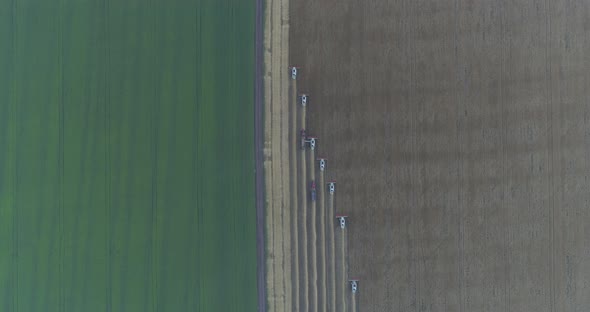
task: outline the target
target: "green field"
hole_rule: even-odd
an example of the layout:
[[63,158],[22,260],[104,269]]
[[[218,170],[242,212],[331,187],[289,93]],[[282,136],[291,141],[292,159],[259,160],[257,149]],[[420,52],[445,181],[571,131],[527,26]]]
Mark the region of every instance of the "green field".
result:
[[257,311],[253,125],[254,33],[254,1],[110,0],[8,0],[0,2],[0,251],[0,311],[81,311]]

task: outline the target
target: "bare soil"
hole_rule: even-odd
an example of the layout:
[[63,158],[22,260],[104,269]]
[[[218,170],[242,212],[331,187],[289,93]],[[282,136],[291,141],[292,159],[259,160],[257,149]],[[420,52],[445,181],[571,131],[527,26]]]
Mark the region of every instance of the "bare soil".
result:
[[590,23],[590,2],[578,0],[536,1],[362,0],[317,1],[299,0],[290,2],[290,63],[302,66],[298,89],[309,91],[314,103],[308,107],[308,129],[320,138],[319,152],[330,159],[329,177],[338,180],[336,212],[349,214],[348,235],[349,275],[361,279],[355,301],[361,311],[590,311],[590,221],[590,176],[590,61],[588,31]]

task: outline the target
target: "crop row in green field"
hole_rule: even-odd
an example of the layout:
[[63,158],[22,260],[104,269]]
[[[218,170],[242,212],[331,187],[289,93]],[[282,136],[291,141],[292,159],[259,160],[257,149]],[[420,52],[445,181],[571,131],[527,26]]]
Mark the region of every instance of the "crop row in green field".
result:
[[254,2],[228,1],[63,0],[59,1],[20,0],[0,2],[0,237],[0,311],[255,311],[257,306],[253,136]]

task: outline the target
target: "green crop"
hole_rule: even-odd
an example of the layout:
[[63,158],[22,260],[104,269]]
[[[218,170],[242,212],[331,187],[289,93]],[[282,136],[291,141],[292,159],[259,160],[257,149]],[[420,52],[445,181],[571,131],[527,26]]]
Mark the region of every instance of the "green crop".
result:
[[254,128],[253,91],[254,67],[254,1],[124,0],[63,0],[59,1],[19,0],[0,2],[0,243],[0,311],[85,311],[257,311],[256,266],[256,225],[254,201]]

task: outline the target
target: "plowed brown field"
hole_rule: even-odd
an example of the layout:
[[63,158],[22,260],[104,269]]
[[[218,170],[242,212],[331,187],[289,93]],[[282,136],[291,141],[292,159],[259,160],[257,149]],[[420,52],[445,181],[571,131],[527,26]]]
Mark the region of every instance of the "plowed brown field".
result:
[[348,232],[349,274],[361,279],[354,303],[362,311],[590,311],[590,218],[588,206],[590,202],[590,53],[590,2],[578,0],[534,1],[437,0],[373,1],[350,0],[328,1],[299,0],[290,2],[290,63],[302,66],[298,89],[308,91],[314,100],[307,110],[307,124],[321,140],[321,154],[330,159],[330,176],[338,181],[336,212],[350,214]]

